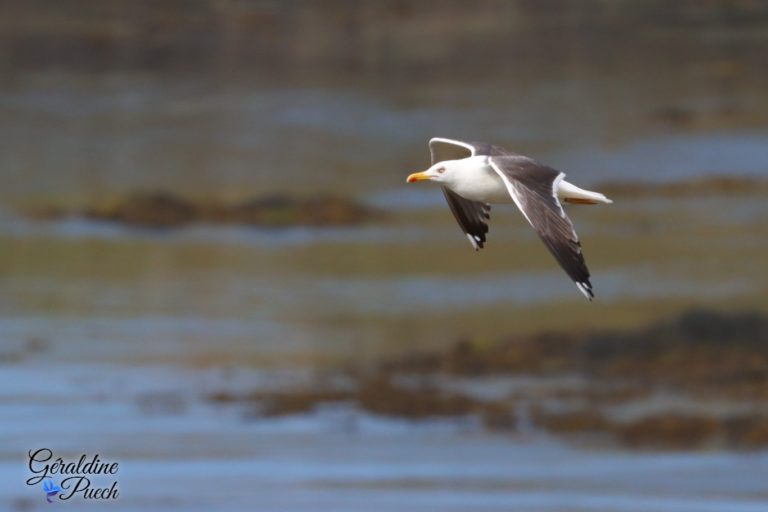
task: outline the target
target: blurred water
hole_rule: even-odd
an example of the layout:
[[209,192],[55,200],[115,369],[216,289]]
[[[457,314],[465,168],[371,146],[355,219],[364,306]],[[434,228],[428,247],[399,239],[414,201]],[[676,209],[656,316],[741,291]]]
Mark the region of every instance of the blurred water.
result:
[[[312,375],[338,362],[366,363],[383,355],[446,346],[462,336],[488,341],[516,333],[631,325],[694,306],[767,308],[768,201],[758,193],[673,197],[624,196],[611,206],[568,208],[583,242],[598,297],[593,305],[585,302],[513,208],[494,208],[488,246],[476,255],[458,230],[437,188],[406,186],[404,176],[428,164],[427,140],[436,135],[493,142],[560,168],[578,185],[599,187],[602,182],[670,182],[712,176],[768,177],[768,90],[764,62],[766,16],[760,3],[647,2],[642,6],[507,2],[445,3],[441,13],[419,2],[330,4],[194,2],[184,8],[104,1],[100,6],[27,2],[10,5],[0,24],[7,41],[0,56],[0,356],[0,503],[13,510],[46,508],[38,489],[25,488],[24,453],[42,444],[64,453],[98,452],[120,461],[123,499],[109,505],[118,510],[459,510],[748,512],[768,509],[766,453],[651,454],[569,448],[534,431],[507,437],[486,434],[473,418],[418,423],[375,417],[343,406],[280,419],[255,420],[247,409],[210,405],[203,396],[218,390],[281,389],[312,384]],[[354,197],[390,212],[389,220],[363,227],[262,229],[200,225],[163,233],[77,219],[30,221],[24,212],[38,206],[89,206],[139,190],[161,189],[198,199],[235,200],[284,191],[303,197],[328,192]]]

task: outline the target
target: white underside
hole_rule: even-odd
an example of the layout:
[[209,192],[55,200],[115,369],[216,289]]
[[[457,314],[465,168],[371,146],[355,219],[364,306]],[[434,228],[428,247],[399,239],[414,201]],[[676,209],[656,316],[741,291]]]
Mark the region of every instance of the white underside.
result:
[[[468,199],[488,203],[512,203],[513,200],[504,182],[497,172],[489,165],[483,165],[464,170],[462,179],[458,182],[447,184],[453,191]],[[557,194],[560,199],[584,199],[609,204],[613,202],[601,193],[585,190],[561,179],[557,184]]]

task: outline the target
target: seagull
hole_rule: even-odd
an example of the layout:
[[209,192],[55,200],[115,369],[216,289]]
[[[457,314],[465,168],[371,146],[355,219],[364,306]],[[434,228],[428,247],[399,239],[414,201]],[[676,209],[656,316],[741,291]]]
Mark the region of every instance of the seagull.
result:
[[570,278],[585,297],[591,301],[594,297],[589,271],[584,260],[578,236],[561,203],[584,204],[613,203],[604,194],[582,189],[564,180],[564,173],[529,158],[486,143],[472,142],[436,137],[429,141],[432,166],[425,171],[411,174],[407,177],[407,183],[429,180],[440,184],[449,206],[459,225],[476,251],[484,247],[492,203],[514,203]]

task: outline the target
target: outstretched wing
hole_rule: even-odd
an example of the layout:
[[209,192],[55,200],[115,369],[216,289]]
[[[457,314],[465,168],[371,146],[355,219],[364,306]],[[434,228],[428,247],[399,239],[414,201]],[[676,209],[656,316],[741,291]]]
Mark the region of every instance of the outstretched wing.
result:
[[[490,204],[469,200],[442,186],[442,189],[449,206],[460,227],[465,234],[475,250],[483,249],[488,231],[488,224],[490,217]],[[462,141],[443,138],[432,138],[429,142],[432,164],[442,161],[460,159],[476,155],[507,154],[502,148],[483,143]]]
[[514,155],[494,156],[490,159],[491,165],[503,180],[513,200],[549,250],[582,293],[590,300],[594,297],[590,280],[590,274],[585,262],[578,237],[557,196],[558,186],[565,174],[526,157]]
[[483,249],[488,229],[488,222],[490,218],[490,204],[474,201],[464,198],[447,188],[442,186],[443,193],[453,214],[462,230],[466,235],[475,250]]
[[438,137],[430,139],[429,144],[432,164],[442,161],[460,159],[478,155],[489,156],[496,156],[509,155],[513,154],[498,146],[480,142],[463,141]]

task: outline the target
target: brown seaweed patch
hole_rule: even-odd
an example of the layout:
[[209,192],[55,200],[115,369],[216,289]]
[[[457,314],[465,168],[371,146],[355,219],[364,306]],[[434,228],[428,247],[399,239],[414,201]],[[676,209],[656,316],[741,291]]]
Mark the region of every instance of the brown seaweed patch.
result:
[[323,403],[346,401],[352,398],[352,393],[341,390],[317,389],[309,390],[301,389],[276,392],[262,392],[258,391],[239,395],[226,391],[221,391],[209,394],[206,400],[219,404],[231,404],[236,403],[251,404],[256,406],[256,416],[265,417],[271,417],[311,412],[314,408]]
[[285,195],[269,195],[231,204],[220,202],[198,202],[167,192],[135,193],[106,206],[93,206],[71,211],[50,207],[38,209],[28,213],[31,217],[43,220],[55,220],[68,217],[78,217],[92,220],[110,222],[132,227],[159,229],[177,228],[193,224],[202,223],[217,225],[238,225],[264,227],[314,226],[343,226],[356,225],[384,218],[384,212],[349,198],[333,196],[318,196],[306,198],[296,198]]
[[168,228],[179,227],[200,220],[202,213],[199,207],[192,202],[165,192],[144,194],[136,194],[128,197],[111,207],[105,208],[90,208],[83,211],[79,215],[88,219],[113,222],[131,226],[158,228]]
[[268,417],[310,412],[323,403],[351,401],[362,409],[375,414],[413,419],[422,419],[434,417],[459,416],[483,411],[483,403],[460,394],[447,392],[431,386],[401,386],[394,384],[389,377],[373,376],[361,380],[354,390],[338,390],[317,388],[311,390],[301,389],[272,392],[255,392],[239,395],[228,392],[217,392],[206,396],[209,401],[221,404],[241,403],[254,405],[256,410],[255,416]]
[[624,444],[631,447],[644,447],[684,449],[702,448],[711,443],[722,434],[722,423],[712,417],[671,414],[661,414],[640,419],[630,424],[617,427],[619,437]]
[[551,432],[561,434],[590,433],[605,431],[610,431],[612,427],[611,422],[598,410],[594,408],[588,408],[554,414],[545,412],[536,407],[532,413],[532,419],[537,426]]
[[660,322],[635,331],[619,331],[594,333],[584,337],[577,352],[578,358],[573,364],[596,377],[620,379],[633,379],[639,382],[651,382],[655,385],[672,386],[690,391],[729,395],[731,390],[758,391],[768,387],[768,318],[759,313],[720,313],[703,310],[692,310],[674,319]]
[[[547,333],[526,337],[514,336],[492,343],[461,339],[445,350],[410,354],[381,362],[378,371],[393,375],[417,375],[423,378],[429,375],[456,376],[463,380],[482,377],[526,375],[552,382],[563,376],[581,376],[586,385],[575,387],[564,380],[560,387],[518,391],[513,396],[531,402],[531,419],[538,428],[561,435],[602,434],[630,447],[649,447],[667,449],[695,449],[713,446],[727,446],[732,448],[768,446],[768,418],[761,412],[768,401],[768,319],[763,313],[690,310],[678,316],[635,329],[596,331],[576,333]],[[687,413],[654,409],[629,421],[620,421],[611,412],[618,405],[644,404],[656,391],[689,400],[695,407]],[[483,404],[479,411],[488,429],[514,428],[515,416],[504,401]],[[740,405],[734,410],[720,409],[716,401]],[[561,405],[559,413],[542,406],[553,401]],[[752,407],[755,413],[744,414],[743,409]]]
[[360,388],[357,397],[357,402],[363,409],[376,414],[403,417],[413,419],[444,416],[457,416],[469,414],[476,410],[477,403],[467,396],[446,392],[438,388],[426,387],[413,388],[394,385],[389,378],[379,377],[364,382]]
[[681,414],[674,412],[665,412],[642,417],[630,422],[613,422],[596,407],[585,408],[559,413],[547,413],[538,408],[533,411],[532,418],[538,427],[555,434],[566,436],[589,434],[601,434],[629,448],[642,449],[687,450],[717,447],[726,447],[740,449],[750,449],[768,446],[768,417],[756,414],[733,417],[720,417],[708,415]]
[[[513,432],[523,423],[566,438],[615,441],[631,448],[696,449],[716,447],[751,448],[768,446],[768,318],[761,313],[696,310],[635,329],[569,333],[547,333],[526,337],[517,336],[490,342],[462,338],[446,350],[408,354],[369,367],[344,370],[351,383],[340,391],[318,382],[309,389],[274,392],[253,392],[238,396],[227,391],[209,395],[208,400],[218,403],[243,403],[251,406],[255,416],[262,417],[309,412],[320,404],[345,402],[370,413],[416,420],[434,417],[475,416],[487,430]],[[473,385],[509,386],[491,394],[478,394]],[[675,406],[683,399],[692,407],[681,410]],[[672,398],[672,402],[659,401],[659,396]]]
[[461,339],[442,352],[424,352],[384,361],[380,367],[386,371],[429,373],[443,373],[466,376],[475,376],[549,370],[554,371],[567,370],[571,364],[570,359],[571,351],[575,349],[571,335],[544,334],[528,338],[511,337],[494,344],[477,343],[470,339]]
[[727,440],[730,445],[742,448],[752,448],[768,446],[768,416],[755,414],[753,415],[731,418],[725,423],[726,429]]
[[506,431],[510,431],[518,429],[518,417],[513,408],[513,404],[506,401],[499,401],[497,402],[490,402],[483,404],[479,412],[484,426],[487,430]]
[[325,390],[318,391],[305,391],[289,393],[277,393],[263,396],[257,400],[260,404],[259,411],[259,415],[266,417],[271,417],[310,412],[320,404],[324,403],[339,402],[351,399],[349,393],[341,391]]
[[[547,333],[526,337],[509,337],[494,343],[478,343],[468,339],[461,339],[444,351],[410,354],[384,361],[379,368],[387,372],[427,374],[436,373],[464,376],[525,373],[530,374],[580,374],[595,380],[609,380],[631,384],[675,385],[691,390],[719,391],[726,393],[731,389],[758,395],[768,388],[768,319],[761,312],[723,313],[705,310],[691,310],[677,317],[632,330],[595,331],[584,333]],[[630,385],[618,388],[628,396],[637,395]]]

